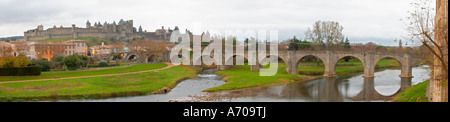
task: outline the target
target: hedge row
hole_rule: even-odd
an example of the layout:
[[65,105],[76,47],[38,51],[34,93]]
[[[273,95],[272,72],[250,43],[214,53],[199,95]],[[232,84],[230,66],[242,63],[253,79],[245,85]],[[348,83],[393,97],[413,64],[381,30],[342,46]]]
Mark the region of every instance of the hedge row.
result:
[[31,67],[15,68],[0,68],[0,76],[23,76],[40,75],[41,73],[41,71],[42,67],[33,66],[35,67]]
[[107,67],[116,66],[120,66],[120,64],[114,63],[109,63],[111,64],[107,64],[105,65],[107,66],[98,64],[96,65],[89,65],[88,67],[94,68],[95,67]]

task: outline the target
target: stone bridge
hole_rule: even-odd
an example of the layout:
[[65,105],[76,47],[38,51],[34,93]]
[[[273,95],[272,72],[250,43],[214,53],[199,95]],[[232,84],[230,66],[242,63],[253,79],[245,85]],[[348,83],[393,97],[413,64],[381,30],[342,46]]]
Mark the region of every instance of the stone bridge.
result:
[[[364,77],[374,77],[376,63],[380,60],[387,57],[395,59],[400,63],[401,67],[401,72],[400,77],[405,78],[409,78],[413,77],[412,74],[412,67],[420,60],[413,55],[408,54],[404,53],[389,53],[367,52],[343,51],[278,51],[278,56],[286,65],[286,71],[290,74],[298,74],[298,64],[300,63],[301,59],[307,56],[314,56],[320,59],[324,64],[325,68],[324,77],[337,77],[335,69],[337,62],[341,59],[348,56],[354,57],[360,60],[364,66]],[[246,60],[251,60],[258,59],[255,57],[254,59],[250,59],[248,53],[244,53],[244,55],[240,54],[235,54],[227,57],[223,56],[223,64],[227,62],[233,62],[233,56],[243,56]],[[262,67],[257,63],[251,66],[251,71],[258,71]],[[218,65],[218,70],[226,70],[230,65]],[[271,56],[267,52],[266,57]],[[193,59],[196,60],[201,60],[199,59]]]

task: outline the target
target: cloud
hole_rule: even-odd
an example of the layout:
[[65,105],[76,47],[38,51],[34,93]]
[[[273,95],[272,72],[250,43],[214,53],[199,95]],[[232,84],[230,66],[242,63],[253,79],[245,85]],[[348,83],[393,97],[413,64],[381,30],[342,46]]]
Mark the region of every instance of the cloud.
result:
[[140,25],[146,30],[152,31],[163,26],[169,27],[178,26],[182,29],[191,27],[194,22],[201,22],[204,26],[203,30],[217,30],[221,31],[230,30],[243,30],[254,29],[279,30],[279,36],[280,40],[288,39],[296,35],[300,38],[304,38],[304,31],[313,24],[316,20],[331,21],[337,21],[344,26],[344,34],[352,38],[364,40],[376,39],[391,40],[398,38],[405,32],[404,26],[398,19],[406,17],[406,13],[409,9],[409,0],[338,0],[317,0],[313,1],[309,0],[260,0],[256,1],[252,0],[222,0],[218,1],[204,0],[117,0],[99,1],[101,0],[66,0],[62,1],[56,0],[1,0],[0,5],[0,36],[5,36],[22,35],[24,31],[35,27],[39,24],[49,27],[56,25],[71,26],[69,24],[84,25],[87,19],[93,22],[106,22],[118,21],[121,19],[133,19],[136,27]]

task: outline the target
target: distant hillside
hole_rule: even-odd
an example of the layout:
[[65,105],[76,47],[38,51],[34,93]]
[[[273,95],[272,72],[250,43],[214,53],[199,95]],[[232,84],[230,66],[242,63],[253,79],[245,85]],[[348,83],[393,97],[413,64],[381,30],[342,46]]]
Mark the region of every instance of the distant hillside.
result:
[[86,42],[88,46],[92,46],[101,45],[101,43],[102,41],[109,45],[109,44],[113,44],[117,43],[105,38],[88,37],[82,37],[84,38],[80,38],[72,39],[74,38],[58,39],[53,39],[37,40],[32,40],[35,41],[52,42],[61,42],[71,40],[82,40],[86,41]]
[[10,37],[0,37],[0,40],[6,40],[13,39],[17,39],[24,38],[24,36],[14,36]]

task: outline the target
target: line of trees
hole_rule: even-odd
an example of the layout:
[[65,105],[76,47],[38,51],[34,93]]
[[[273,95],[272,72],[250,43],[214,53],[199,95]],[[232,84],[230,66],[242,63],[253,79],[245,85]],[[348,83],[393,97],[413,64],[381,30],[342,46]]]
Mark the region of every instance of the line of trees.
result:
[[308,40],[312,42],[312,47],[316,49],[334,49],[338,48],[342,49],[344,47],[349,47],[348,45],[346,46],[346,41],[347,41],[349,45],[348,38],[344,41],[345,37],[342,32],[343,28],[338,22],[332,21],[317,21],[313,24],[313,28],[308,28],[304,35],[306,35],[305,40]]
[[[313,24],[313,28],[308,28],[306,32],[305,33],[306,36],[303,41],[295,36],[292,39],[286,40],[287,45],[287,50],[337,50],[335,49],[345,50],[350,49],[350,41],[347,36],[346,38],[343,34],[342,31],[344,28],[338,22],[332,21],[317,21]],[[280,46],[286,45],[286,44],[281,43]]]
[[18,68],[27,67],[29,63],[28,58],[23,55],[20,55],[16,57],[15,56],[11,56],[7,55],[7,56],[0,57],[0,67],[5,68]]

